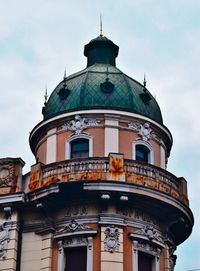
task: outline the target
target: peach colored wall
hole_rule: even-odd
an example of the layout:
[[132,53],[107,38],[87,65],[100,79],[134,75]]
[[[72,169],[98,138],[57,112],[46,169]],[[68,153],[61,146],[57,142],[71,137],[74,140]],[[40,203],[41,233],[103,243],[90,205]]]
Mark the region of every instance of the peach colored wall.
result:
[[93,156],[99,157],[103,157],[104,155],[104,146],[105,142],[104,133],[105,129],[103,128],[91,128],[86,130],[89,135],[93,137]]
[[119,133],[119,152],[124,154],[124,158],[127,159],[132,159],[132,145],[133,141],[135,141],[138,137],[139,136],[135,133],[130,131],[123,130],[120,130]]
[[[102,157],[104,152],[104,128],[91,128],[84,131],[93,138],[93,155],[97,157],[99,156]],[[61,161],[66,159],[66,142],[72,133],[68,131],[67,132],[61,133],[57,135],[57,161]]]
[[46,164],[46,147],[47,145],[45,140],[39,147],[37,150],[36,154],[36,158],[38,158],[40,163]]
[[[97,157],[103,157],[104,155],[104,141],[105,143],[104,136],[104,128],[91,128],[86,130],[86,132],[89,136],[93,137],[93,155]],[[60,133],[57,134],[57,143],[56,161],[62,161],[66,159],[66,142],[72,133],[73,132],[67,131],[66,132]],[[37,155],[35,155],[39,158],[39,162],[46,164],[46,151],[47,143],[45,140],[39,147],[37,151]]]
[[[133,142],[139,138],[138,134],[134,132],[126,130],[120,129],[119,132],[119,153],[123,153],[125,159],[132,159],[132,150]],[[104,157],[105,134],[105,129],[103,128],[91,128],[84,131],[86,132],[86,133],[92,137],[93,137],[93,156],[98,157]],[[58,161],[62,161],[66,159],[66,142],[72,133],[73,132],[67,131],[66,132],[60,133],[57,134],[57,151],[56,160]],[[161,161],[160,152],[160,145],[151,139],[149,143],[152,147],[154,151],[154,165],[159,166],[160,166]],[[37,151],[37,157],[39,158],[39,162],[46,164],[46,141],[39,146],[39,147]]]
[[149,142],[152,147],[154,151],[154,165],[161,167],[159,166],[161,166],[161,162],[160,149],[160,145],[152,140],[149,141],[151,142]]

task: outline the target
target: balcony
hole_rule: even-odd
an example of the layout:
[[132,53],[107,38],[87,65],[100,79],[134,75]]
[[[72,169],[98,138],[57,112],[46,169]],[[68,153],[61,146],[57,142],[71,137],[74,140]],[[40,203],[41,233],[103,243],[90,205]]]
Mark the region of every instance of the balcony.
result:
[[184,178],[178,178],[169,172],[158,167],[148,164],[132,160],[123,159],[123,155],[117,154],[111,154],[106,158],[91,158],[67,160],[47,165],[37,164],[32,167],[30,174],[30,178],[28,187],[28,191],[32,191],[39,188],[43,188],[57,182],[92,181],[98,181],[123,182],[137,186],[142,189],[143,187],[161,192],[178,200],[188,206],[187,191],[187,184]]

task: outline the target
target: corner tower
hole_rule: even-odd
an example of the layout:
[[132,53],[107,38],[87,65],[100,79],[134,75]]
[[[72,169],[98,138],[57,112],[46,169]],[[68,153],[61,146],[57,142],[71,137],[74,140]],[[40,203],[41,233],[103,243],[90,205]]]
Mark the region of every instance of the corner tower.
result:
[[[176,258],[174,254],[177,245],[183,242],[191,233],[193,225],[193,216],[189,207],[186,180],[182,177],[176,177],[165,169],[172,145],[172,137],[170,131],[164,125],[159,105],[144,84],[140,83],[123,73],[116,65],[119,47],[104,36],[100,35],[85,45],[84,54],[87,58],[87,67],[81,71],[64,78],[58,85],[45,103],[42,111],[43,119],[32,131],[30,135],[30,147],[36,159],[36,164],[32,166],[30,173],[23,176],[20,191],[26,194],[26,199],[23,203],[23,213],[20,208],[15,208],[19,216],[21,253],[18,259],[18,264],[22,270],[80,271],[173,271]],[[33,242],[35,246],[30,249],[29,242]],[[28,265],[33,262],[35,267]]]

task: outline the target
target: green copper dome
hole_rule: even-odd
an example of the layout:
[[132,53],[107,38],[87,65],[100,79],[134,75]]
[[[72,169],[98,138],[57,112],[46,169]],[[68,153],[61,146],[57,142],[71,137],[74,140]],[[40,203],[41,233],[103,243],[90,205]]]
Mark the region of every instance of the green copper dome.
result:
[[88,57],[87,68],[64,79],[53,91],[43,109],[44,121],[58,115],[69,112],[81,110],[108,109],[113,110],[117,110],[135,113],[149,118],[161,124],[163,124],[161,112],[157,102],[146,88],[146,87],[123,73],[115,65],[115,58],[117,57],[119,48],[110,40],[105,37],[98,37],[85,46],[84,55]]

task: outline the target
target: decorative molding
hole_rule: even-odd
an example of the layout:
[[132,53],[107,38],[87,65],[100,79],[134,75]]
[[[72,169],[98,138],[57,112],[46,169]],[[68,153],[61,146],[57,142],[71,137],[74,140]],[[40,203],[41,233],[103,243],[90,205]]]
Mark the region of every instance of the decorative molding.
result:
[[122,201],[128,201],[129,200],[128,196],[122,195],[120,197],[121,202]]
[[75,115],[74,119],[65,123],[66,124],[62,125],[61,130],[69,130],[73,132],[73,135],[79,135],[83,133],[83,129],[84,130],[90,127],[90,128],[93,127],[100,126],[100,122],[93,118],[83,118],[79,115]]
[[5,227],[5,223],[1,225],[0,228],[0,260],[1,258],[4,259],[6,258],[7,247],[9,240],[10,242],[9,232],[8,228]]
[[150,254],[154,256],[158,259],[159,259],[161,251],[161,249],[154,245],[148,243],[144,241],[138,241],[134,240],[133,243],[133,250],[134,252],[139,251],[140,251]]
[[138,132],[138,135],[143,139],[141,140],[147,141],[154,137],[155,139],[155,134],[151,128],[150,127],[150,123],[148,122],[143,123],[145,124],[141,124],[138,122],[130,122],[128,125],[129,129],[133,130],[134,131]]
[[133,233],[137,234],[142,235],[146,237],[151,241],[157,241],[163,243],[163,239],[161,235],[153,226],[148,225],[144,227],[143,228],[138,230]]
[[98,223],[103,225],[107,224],[105,225],[114,225],[123,226],[121,227],[126,226],[125,219],[120,216],[113,214],[106,213],[107,211],[107,210],[106,206],[101,205],[103,206],[102,207],[101,212],[99,216],[99,220]]
[[111,252],[112,253],[118,251],[119,251],[119,245],[120,247],[119,238],[119,229],[117,228],[113,225],[108,227],[107,227],[104,233],[105,233],[104,246],[105,251]]
[[83,246],[87,248],[87,259],[86,270],[89,271],[93,271],[93,239],[91,236],[87,237],[80,236],[76,237],[72,236],[74,237],[68,237],[67,239],[58,241],[57,244],[59,253],[58,256],[58,271],[63,271],[65,268],[65,264],[67,255],[65,253],[65,248],[79,247],[83,247]]
[[87,246],[88,244],[88,242],[86,237],[69,237],[71,238],[67,238],[67,239],[62,241],[62,244],[63,248],[68,247],[72,247]]
[[77,222],[78,221],[73,220],[72,221],[63,227],[57,230],[56,231],[54,235],[54,239],[67,239],[74,238],[72,237],[78,238],[82,236],[86,237],[95,235],[97,232],[97,230],[89,227]]
[[61,233],[72,233],[80,231],[86,231],[91,230],[91,228],[82,224],[77,222],[76,220],[72,220],[72,221],[58,231],[56,232],[60,234]]

